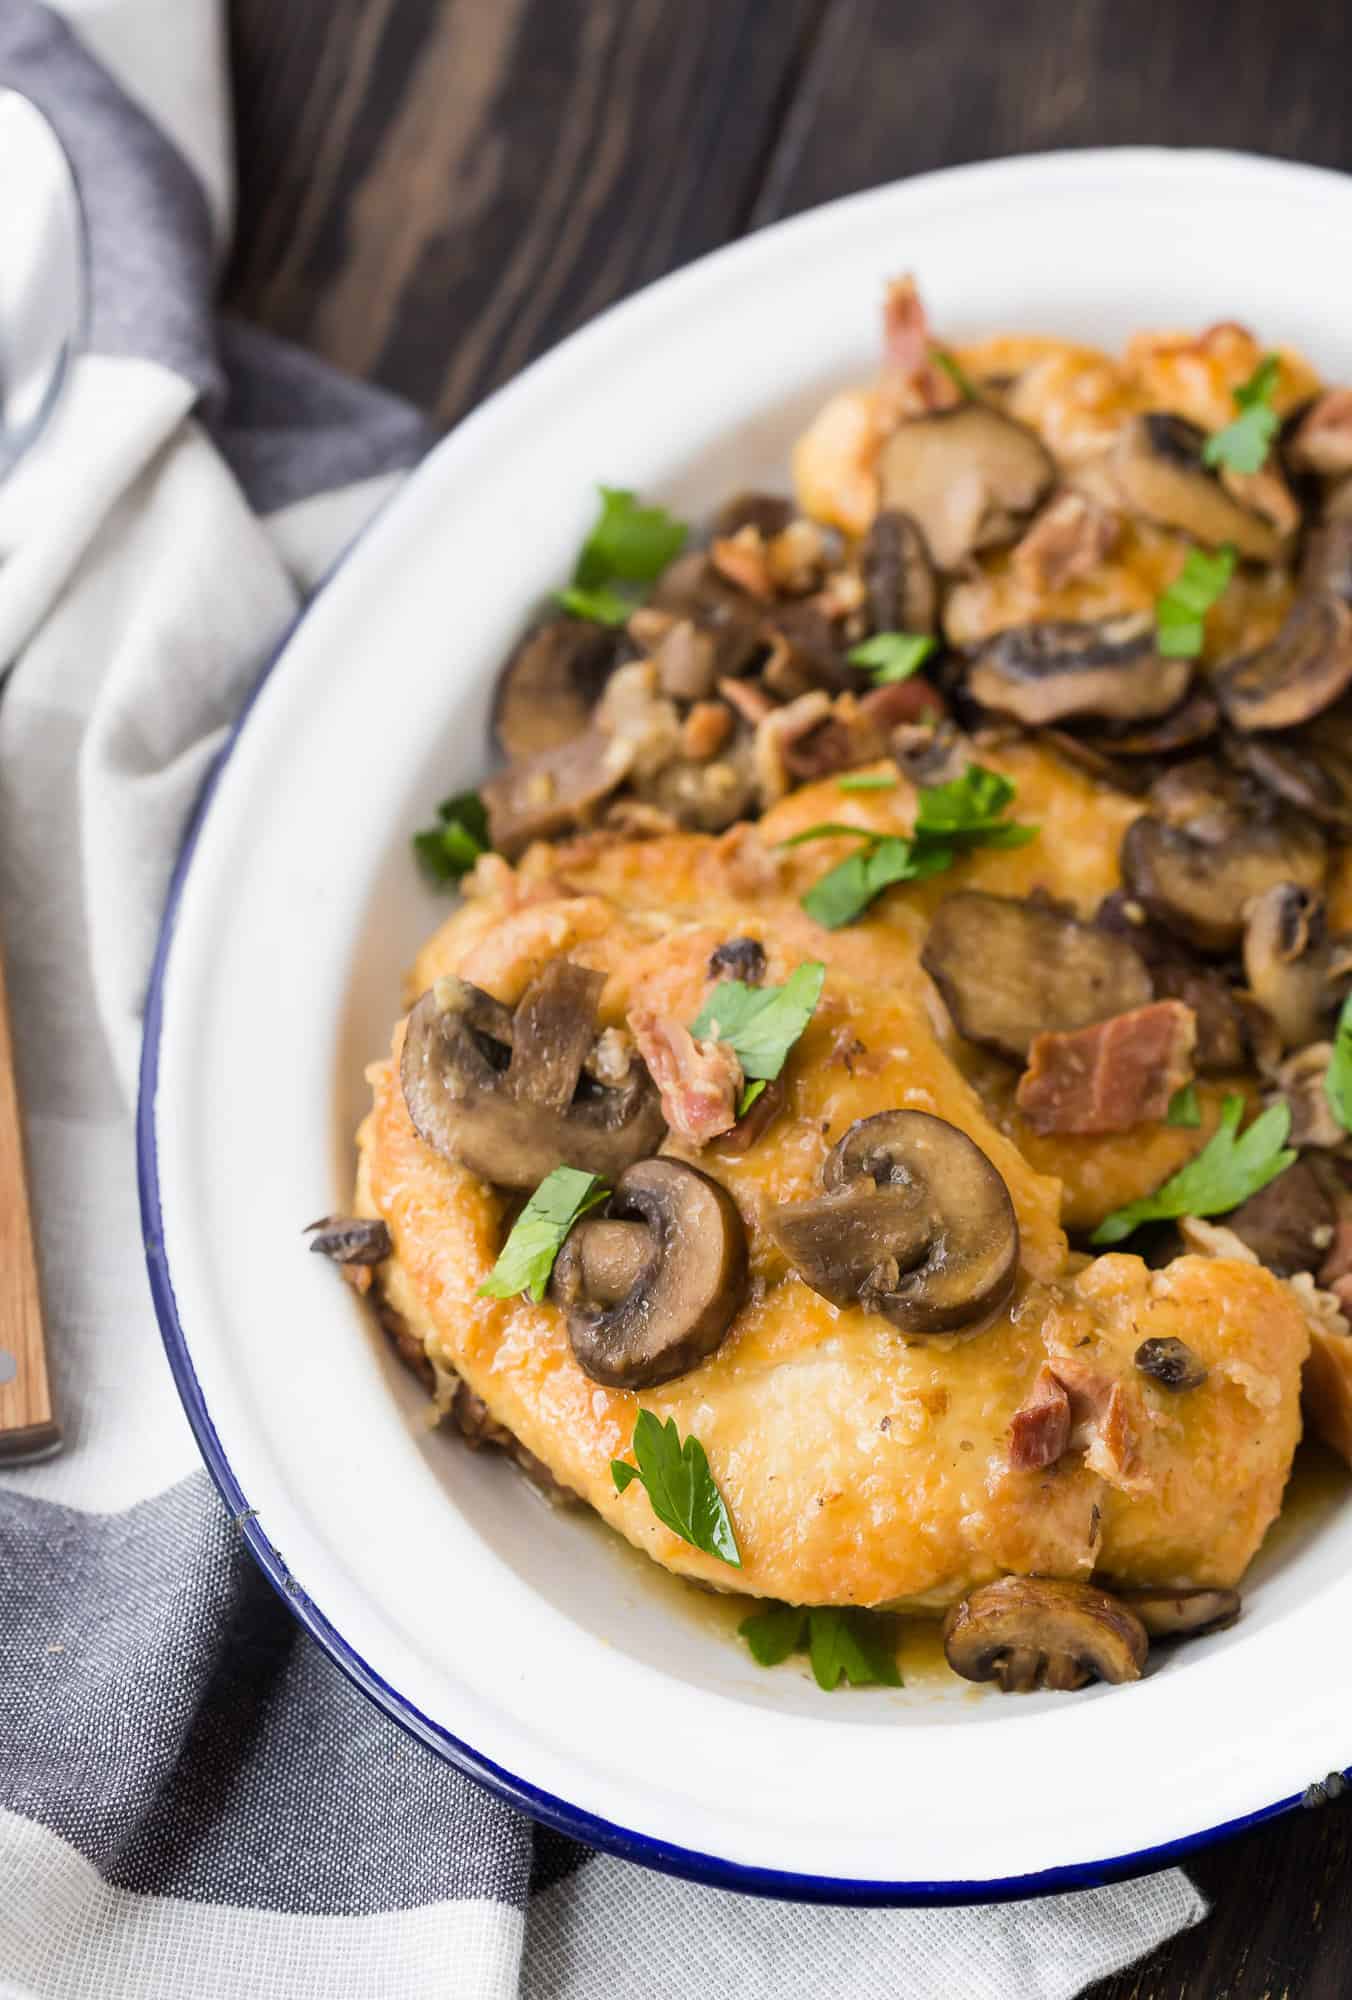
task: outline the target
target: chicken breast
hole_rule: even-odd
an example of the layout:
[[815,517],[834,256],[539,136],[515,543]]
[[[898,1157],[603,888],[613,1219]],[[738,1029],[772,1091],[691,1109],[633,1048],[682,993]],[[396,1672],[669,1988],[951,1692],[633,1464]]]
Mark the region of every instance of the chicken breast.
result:
[[[551,1473],[660,1564],[721,1588],[733,1574],[659,1525],[640,1485],[616,1493],[609,1464],[627,1452],[640,1405],[701,1439],[735,1524],[743,1561],[737,1588],[799,1603],[940,1608],[1007,1570],[1179,1586],[1236,1583],[1278,1509],[1300,1427],[1299,1380],[1310,1337],[1288,1287],[1255,1264],[1187,1256],[1156,1272],[1132,1256],[1068,1257],[1061,1166],[1074,1175],[1084,1143],[1042,1139],[1034,1166],[990,1112],[958,1061],[948,1020],[918,958],[938,897],[965,886],[1021,895],[1040,885],[1087,911],[1116,883],[1116,843],[1136,806],[1101,794],[1047,753],[1023,746],[992,759],[1019,784],[1018,816],[1041,822],[1042,838],[1024,849],[975,854],[942,879],[891,892],[847,930],[824,932],[797,905],[801,891],[841,853],[828,841],[783,853],[777,841],[826,818],[903,832],[915,802],[908,788],[842,797],[834,784],[802,788],[755,828],[630,842],[597,837],[481,867],[470,897],[419,954],[408,998],[453,972],[512,1006],[544,965],[562,955],[605,976],[598,1019],[618,1027],[634,1014],[689,1024],[711,991],[710,954],[731,936],[759,939],[774,983],[811,958],[828,965],[821,1002],[784,1071],[784,1105],[749,1151],[666,1142],[729,1190],[745,1225],[752,1274],[747,1299],[715,1354],[673,1381],[637,1394],[600,1385],[578,1367],[557,1305],[478,1295],[505,1237],[509,1198],[428,1147],[409,1122],[395,1058],[372,1067],[373,1105],[359,1136],[358,1212],[385,1219],[394,1249],[376,1276],[385,1300],[447,1385],[458,1377]],[[924,1110],[950,1122],[979,1144],[1006,1184],[1020,1225],[1020,1269],[1010,1303],[974,1333],[911,1340],[878,1314],[830,1304],[792,1270],[766,1226],[775,1205],[818,1194],[821,1162],[853,1121],[885,1109]],[[1011,1426],[1049,1368],[1066,1391],[1073,1420],[1071,1447],[1048,1468],[1015,1463]],[[1200,1387],[1171,1391],[1134,1364],[1142,1341],[1181,1339],[1208,1370]],[[1113,1199],[1140,1192],[1121,1146]],[[1160,1146],[1191,1150],[1199,1135],[1161,1129]],[[1173,1168],[1151,1155],[1147,1187]]]

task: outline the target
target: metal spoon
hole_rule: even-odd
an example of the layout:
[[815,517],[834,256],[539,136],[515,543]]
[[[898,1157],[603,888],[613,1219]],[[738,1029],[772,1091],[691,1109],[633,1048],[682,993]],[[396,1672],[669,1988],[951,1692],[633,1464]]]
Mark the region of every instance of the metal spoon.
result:
[[[37,439],[59,403],[85,330],[88,291],[86,247],[80,203],[69,162],[47,119],[29,99],[11,89],[0,91],[0,480],[8,474]],[[58,1447],[61,1438],[53,1406],[19,1108],[0,955],[0,1463],[43,1458]]]

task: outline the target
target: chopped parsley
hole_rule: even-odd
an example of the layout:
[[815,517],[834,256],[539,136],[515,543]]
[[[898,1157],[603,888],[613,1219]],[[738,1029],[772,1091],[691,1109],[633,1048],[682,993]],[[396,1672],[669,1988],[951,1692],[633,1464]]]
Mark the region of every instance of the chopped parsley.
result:
[[1225,591],[1236,565],[1236,550],[1228,543],[1211,555],[1198,548],[1189,549],[1182,572],[1155,602],[1158,652],[1168,658],[1196,658],[1202,651],[1205,632],[1205,615]]
[[426,876],[432,881],[441,885],[458,882],[490,848],[487,812],[478,794],[471,791],[450,796],[437,807],[437,823],[413,835],[412,844],[415,855]]
[[826,822],[807,828],[781,844],[789,848],[818,838],[851,837],[862,843],[857,851],[817,880],[801,899],[803,909],[826,929],[837,929],[860,915],[885,888],[900,882],[923,879],[943,871],[976,847],[1014,848],[1034,839],[1038,829],[1002,817],[1016,791],[1005,776],[973,763],[961,777],[942,785],[919,790],[915,824],[910,836],[883,835],[846,823]]
[[849,663],[868,670],[877,686],[899,683],[911,677],[936,648],[937,640],[931,635],[886,630],[876,634],[851,648],[847,655]]
[[611,1468],[615,1489],[622,1494],[635,1479],[643,1484],[655,1516],[682,1540],[735,1568],[742,1564],[729,1512],[711,1473],[703,1446],[692,1434],[681,1443],[674,1417],[664,1425],[652,1411],[639,1409],[630,1445],[637,1464],[612,1459]]
[[1232,421],[1205,441],[1202,453],[1204,463],[1211,467],[1226,467],[1243,474],[1255,474],[1264,464],[1281,421],[1271,402],[1280,370],[1278,354],[1267,353],[1247,381],[1234,390],[1233,397],[1238,413]]
[[804,961],[781,986],[754,987],[736,979],[718,983],[689,1029],[696,1041],[718,1040],[727,1044],[737,1056],[748,1083],[738,1106],[738,1117],[744,1115],[769,1082],[780,1075],[789,1052],[806,1028],[820,998],[826,969],[820,961]]
[[887,1646],[873,1615],[853,1608],[824,1607],[806,1608],[775,1604],[745,1619],[738,1628],[756,1661],[763,1666],[777,1666],[795,1652],[807,1649],[815,1680],[824,1691],[834,1691],[843,1677],[850,1685],[903,1685],[893,1651]]
[[1201,1123],[1201,1109],[1195,1082],[1190,1081],[1177,1088],[1170,1100],[1166,1114],[1166,1123],[1170,1126],[1195,1130]]
[[492,1271],[478,1288],[479,1295],[506,1298],[525,1292],[537,1303],[543,1299],[555,1261],[567,1235],[577,1221],[608,1198],[610,1190],[600,1178],[563,1165],[553,1170],[536,1188],[512,1228]]
[[1244,1097],[1236,1093],[1225,1098],[1218,1129],[1193,1159],[1151,1195],[1109,1214],[1089,1239],[1096,1247],[1120,1242],[1143,1223],[1194,1215],[1202,1217],[1228,1213],[1267,1185],[1296,1160],[1297,1153],[1286,1145],[1292,1114],[1286,1102],[1275,1103],[1259,1115],[1241,1135],[1238,1130],[1244,1111]]
[[977,390],[971,379],[951,352],[939,346],[931,346],[930,352],[933,360],[952,381],[965,400],[977,400]]
[[1352,1131],[1352,994],[1342,1006],[1335,1034],[1332,1052],[1325,1078],[1325,1093],[1331,1109],[1344,1129]]
[[869,773],[865,772],[844,776],[838,782],[838,790],[847,793],[859,793],[894,789],[899,781],[894,773]]
[[[623,624],[635,607],[638,597],[634,587],[651,584],[684,547],[688,531],[686,525],[659,507],[642,507],[632,491],[601,486],[601,511],[580,552],[571,586],[557,593],[559,603],[571,614],[611,626]],[[629,585],[628,591],[616,590],[615,585]]]

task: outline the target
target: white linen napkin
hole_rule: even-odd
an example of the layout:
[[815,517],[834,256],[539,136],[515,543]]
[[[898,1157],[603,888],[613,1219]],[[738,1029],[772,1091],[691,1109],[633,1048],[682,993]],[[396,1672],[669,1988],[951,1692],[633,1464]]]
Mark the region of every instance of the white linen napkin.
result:
[[0,900],[65,1450],[50,1463],[0,1474],[0,1995],[30,2000],[345,2000],[377,1993],[391,2000],[603,2000],[641,1987],[650,2000],[778,2000],[785,1993],[1062,2000],[1201,1918],[1206,1905],[1182,1873],[1001,1908],[905,1911],[821,1909],[755,1900],[658,1876],[544,1833],[414,1744],[364,1702],[299,1630],[241,1548],[200,1464],[163,1360],[144,1277],[129,1118],[146,976],[169,873],[187,811],[245,693],[303,598],[424,446],[413,412],[252,331],[215,321],[210,298],[232,206],[222,17],[210,1],[123,0],[3,0],[0,76],[41,103],[71,152],[89,218],[92,293],[89,342],[53,426],[0,492]]

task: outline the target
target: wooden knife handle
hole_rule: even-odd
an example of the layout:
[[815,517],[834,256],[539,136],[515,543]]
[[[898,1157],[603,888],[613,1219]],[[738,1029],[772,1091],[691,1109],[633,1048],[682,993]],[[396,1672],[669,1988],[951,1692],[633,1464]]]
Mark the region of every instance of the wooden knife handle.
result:
[[44,1457],[59,1447],[60,1433],[52,1404],[44,1327],[3,969],[0,961],[0,1465]]

